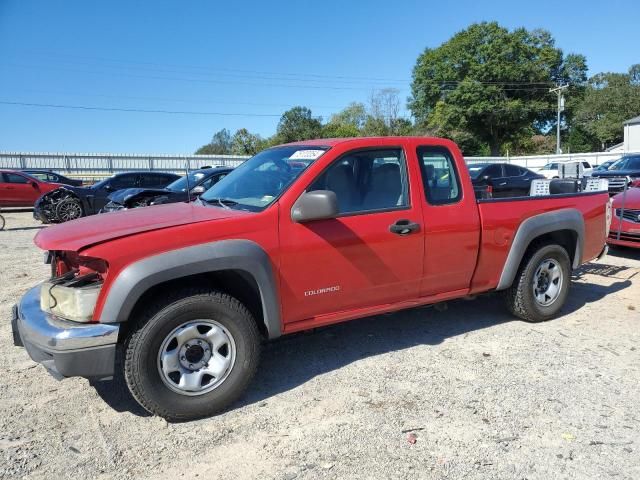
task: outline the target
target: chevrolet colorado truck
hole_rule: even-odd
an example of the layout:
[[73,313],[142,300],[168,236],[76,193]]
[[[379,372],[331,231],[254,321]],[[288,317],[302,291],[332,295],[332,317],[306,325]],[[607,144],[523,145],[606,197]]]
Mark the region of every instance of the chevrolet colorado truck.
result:
[[120,367],[133,396],[148,412],[176,421],[208,416],[228,406],[242,394],[256,372],[262,342],[287,334],[358,318],[490,292],[501,292],[512,314],[532,322],[548,320],[560,312],[569,292],[572,269],[604,253],[611,212],[607,192],[477,200],[462,154],[454,143],[443,139],[416,137],[391,137],[305,141],[264,150],[235,169],[193,203],[175,203],[79,219],[40,231],[35,239],[52,271],[51,278],[29,290],[14,309],[12,325],[15,342],[57,377],[111,378]]

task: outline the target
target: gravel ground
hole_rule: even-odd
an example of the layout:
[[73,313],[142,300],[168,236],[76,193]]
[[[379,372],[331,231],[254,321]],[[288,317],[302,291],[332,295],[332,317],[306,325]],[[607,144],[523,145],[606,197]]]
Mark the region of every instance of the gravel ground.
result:
[[429,308],[370,318],[285,338],[266,346],[256,380],[241,402],[219,417],[177,425],[146,415],[127,394],[121,379],[92,386],[85,379],[54,380],[21,349],[12,346],[9,320],[11,306],[28,287],[46,277],[48,270],[32,240],[39,227],[28,212],[5,214],[8,230],[0,232],[0,333],[0,367],[5,374],[0,385],[0,478],[180,478],[423,478],[518,479],[603,478],[640,479],[640,251],[617,250],[598,263],[588,265],[575,275],[569,302],[558,319],[542,324],[526,324],[508,315],[495,295],[450,303],[447,310]]

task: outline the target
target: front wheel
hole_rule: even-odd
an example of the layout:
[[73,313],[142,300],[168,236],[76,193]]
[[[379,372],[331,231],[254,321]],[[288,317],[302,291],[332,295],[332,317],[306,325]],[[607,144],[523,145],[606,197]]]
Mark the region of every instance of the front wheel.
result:
[[175,298],[153,307],[141,316],[125,344],[124,376],[131,393],[143,408],[170,421],[183,421],[209,416],[227,407],[243,393],[254,375],[259,361],[260,337],[256,323],[248,310],[237,300],[222,292],[197,289],[190,289],[176,294]]
[[564,304],[568,294],[571,279],[570,260],[568,253],[564,248],[558,245],[545,245],[533,251],[524,259],[511,287],[505,291],[505,298],[508,309],[515,315],[527,321],[538,322],[548,320],[556,315]]
[[83,209],[80,200],[70,197],[63,200],[55,207],[56,211],[56,215],[57,219],[61,222],[65,222],[69,221],[74,220],[83,216]]

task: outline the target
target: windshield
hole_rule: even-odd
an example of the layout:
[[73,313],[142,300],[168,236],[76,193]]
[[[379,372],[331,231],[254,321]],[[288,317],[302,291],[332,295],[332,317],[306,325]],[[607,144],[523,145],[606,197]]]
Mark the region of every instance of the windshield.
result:
[[558,167],[557,163],[550,163],[541,168],[543,169],[541,170],[556,170]]
[[323,154],[327,149],[323,147],[297,145],[273,148],[261,152],[236,168],[225,177],[199,197],[203,202],[219,205],[223,199],[226,207],[254,211],[262,210],[272,203],[303,171]]
[[206,174],[202,172],[190,172],[188,178],[188,183],[187,181],[187,177],[186,175],[171,183],[165,188],[168,190],[178,192],[186,192],[187,187],[192,188],[198,184],[205,176]]
[[484,164],[469,164],[468,167],[469,173],[472,179],[474,179],[478,178],[478,177],[485,166]]
[[103,187],[108,183],[111,178],[112,177],[105,179],[94,184],[90,186],[90,188],[95,189],[99,189]]
[[609,166],[609,170],[621,170],[640,169],[640,157],[623,157],[610,167]]

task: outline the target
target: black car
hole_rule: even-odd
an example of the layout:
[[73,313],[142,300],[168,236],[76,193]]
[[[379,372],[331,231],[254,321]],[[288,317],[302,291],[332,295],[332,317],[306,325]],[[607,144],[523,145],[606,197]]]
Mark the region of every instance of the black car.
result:
[[111,193],[122,189],[135,187],[150,188],[163,188],[181,177],[179,175],[171,173],[142,171],[144,172],[129,172],[117,174],[88,187],[82,187],[64,186],[45,194],[37,200],[34,206],[34,217],[45,223],[59,223],[98,213],[106,204]]
[[27,173],[36,178],[42,181],[52,183],[58,183],[66,185],[75,186],[82,186],[83,183],[82,180],[69,178],[56,172],[50,170],[36,169],[26,169],[22,172]]
[[496,163],[476,163],[468,165],[469,171],[475,191],[479,193],[490,191],[493,198],[499,198],[519,196],[525,196],[529,194],[532,180],[537,179],[544,179],[545,177],[526,168],[512,164]]
[[623,156],[607,170],[603,171],[594,171],[591,177],[606,178],[609,182],[609,193],[612,194],[618,193],[624,190],[625,184],[628,185],[633,181],[640,178],[640,154],[634,154]]
[[160,204],[192,201],[207,190],[234,169],[227,167],[217,167],[195,170],[173,182],[163,189],[139,188],[131,188],[120,190],[109,195],[108,202],[100,213]]

